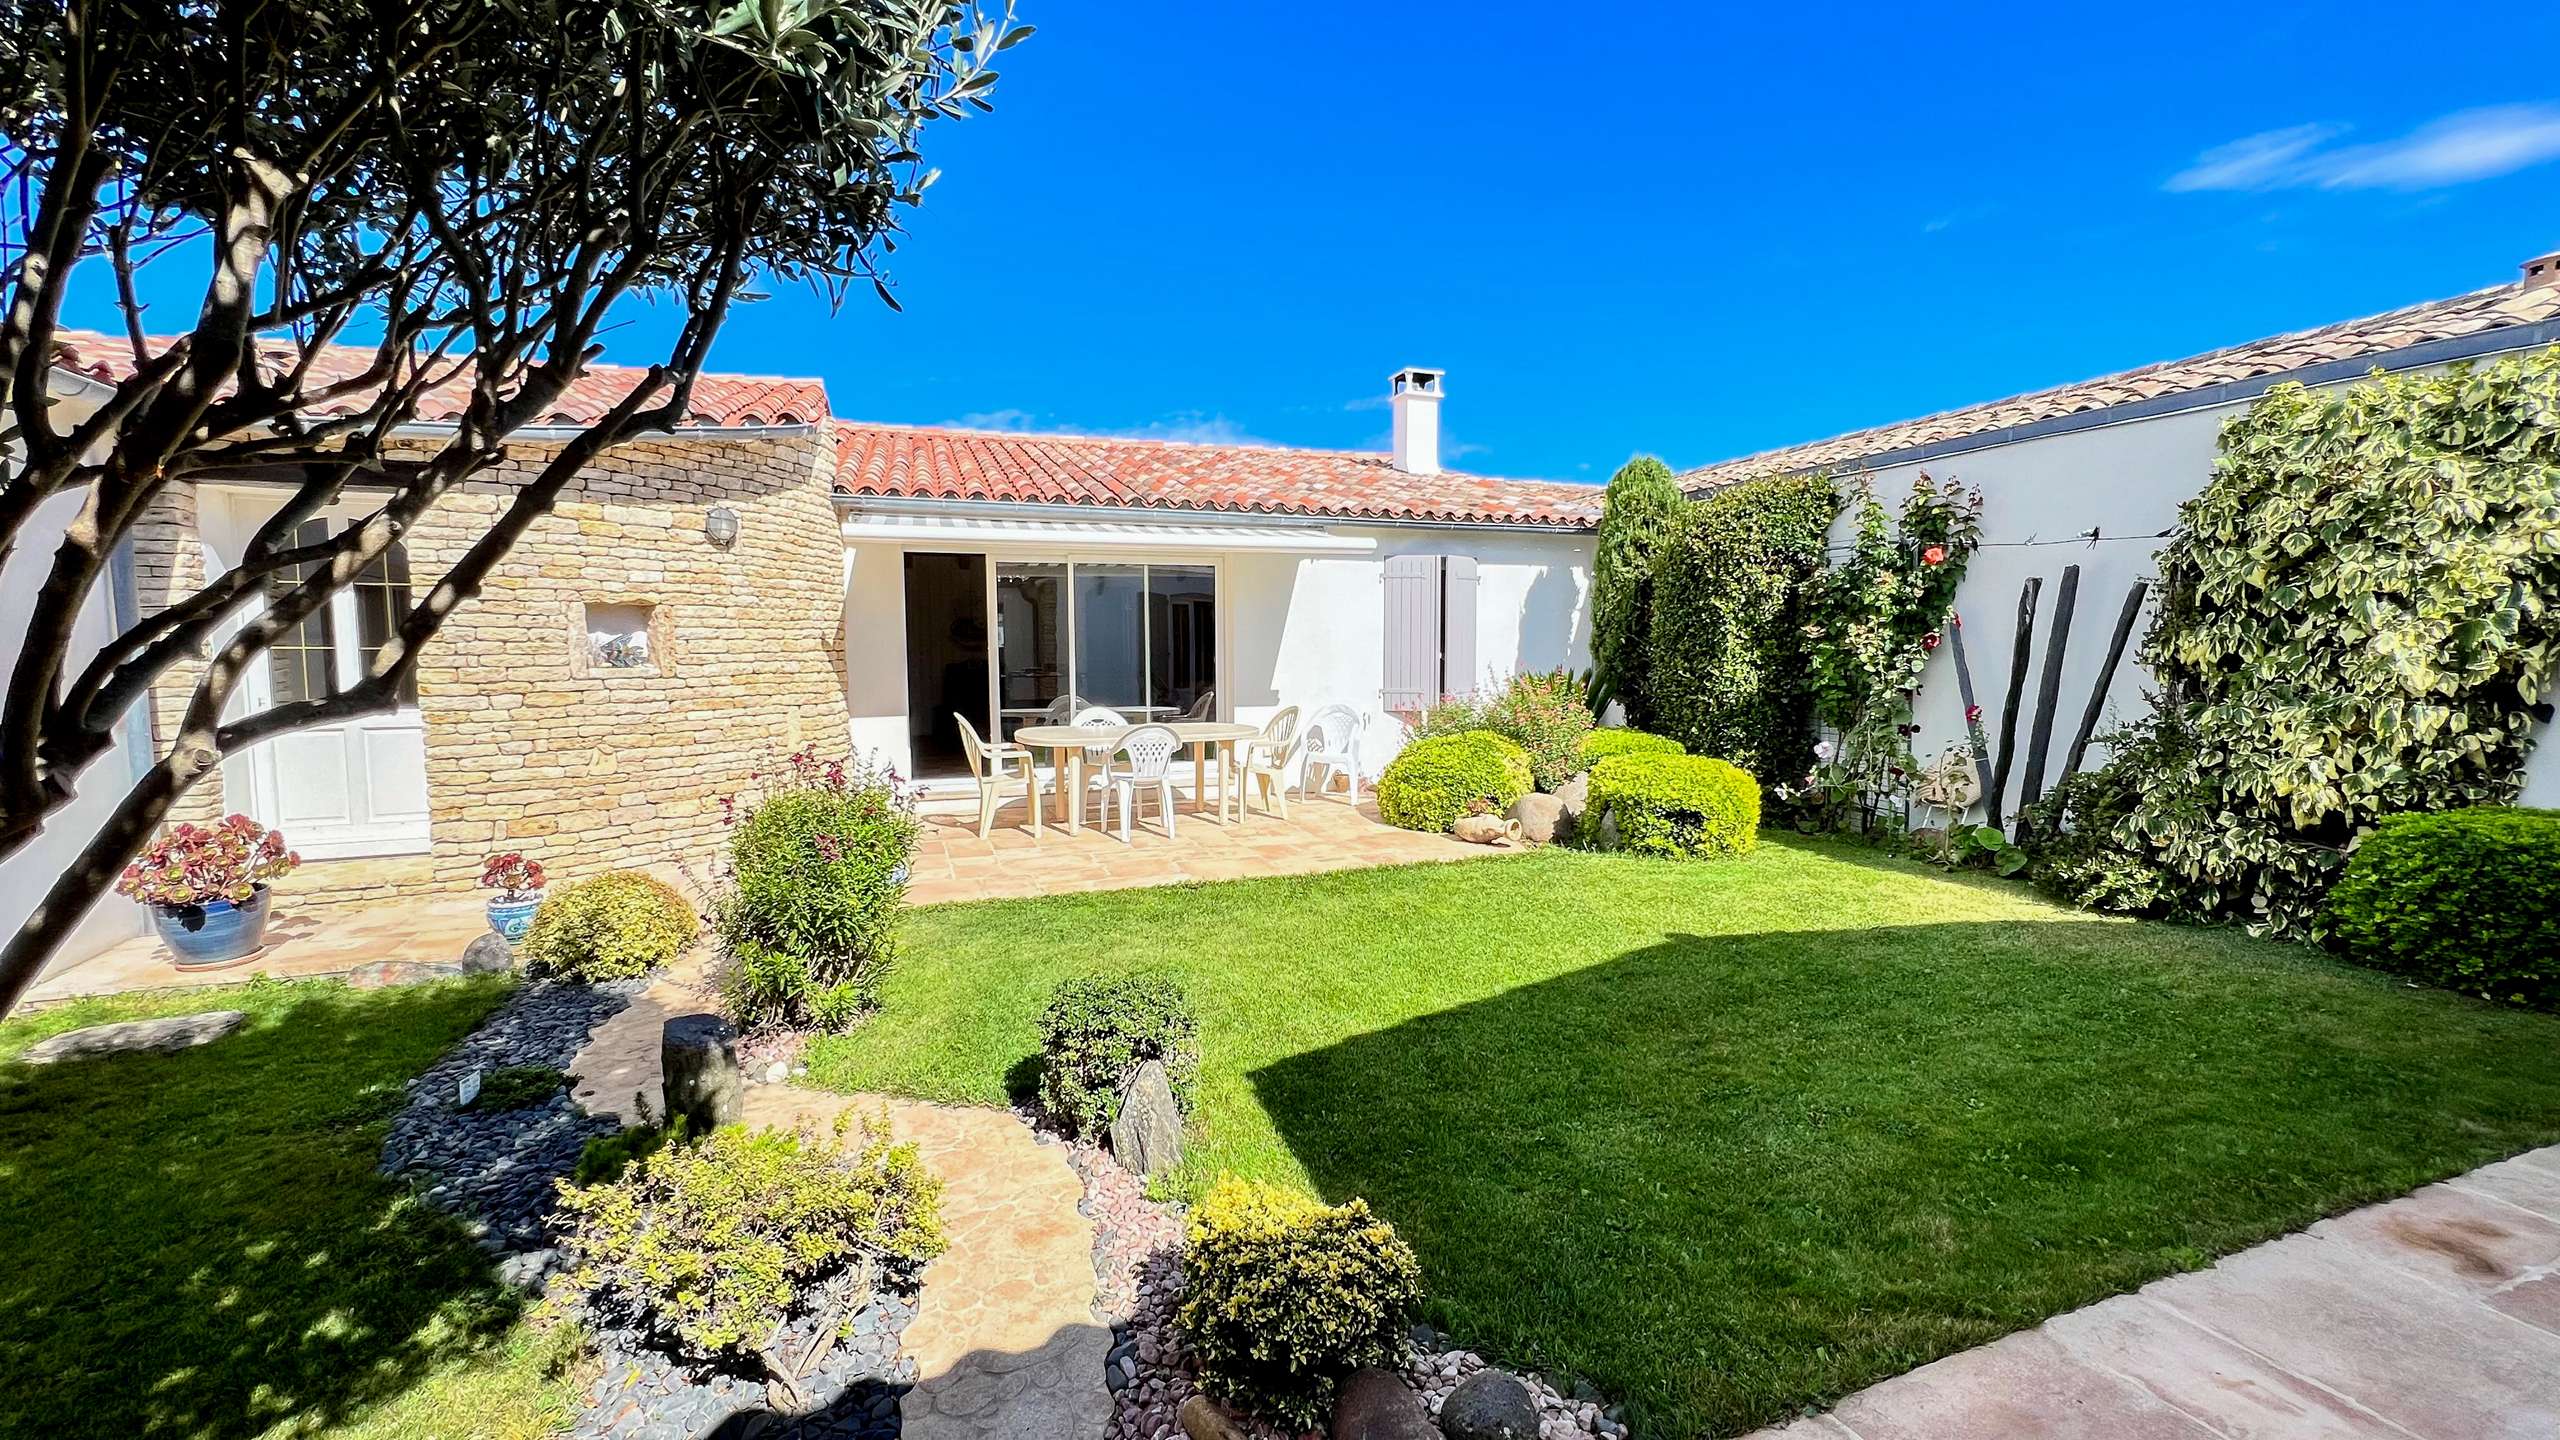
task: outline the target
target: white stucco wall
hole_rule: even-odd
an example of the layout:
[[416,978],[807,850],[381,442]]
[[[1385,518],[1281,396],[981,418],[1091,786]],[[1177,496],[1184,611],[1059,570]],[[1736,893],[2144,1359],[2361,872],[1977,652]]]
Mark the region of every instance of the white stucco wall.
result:
[[[2209,483],[2221,423],[2247,406],[2233,404],[2059,434],[1873,471],[1876,493],[1890,507],[1897,507],[1918,473],[1961,481],[1984,491],[1983,540],[1956,599],[1992,759],[1997,762],[2000,712],[2011,667],[2018,594],[2028,576],[2045,578],[2018,722],[2018,748],[2004,813],[2014,812],[2029,750],[2037,696],[2065,566],[2078,564],[2081,573],[2044,776],[2047,790],[2060,776],[2067,749],[2088,701],[2126,592],[2137,579],[2157,579],[2158,534],[2175,524],[2178,506]],[[1952,646],[1943,646],[1931,657],[1914,717],[1922,727],[1913,750],[1925,764],[1965,733]],[[2156,582],[2113,683],[2097,731],[2145,712],[2153,682],[2137,655],[2156,602]],[[2560,805],[2560,745],[2539,744],[2528,767],[2522,805]],[[2024,546],[2016,542],[2065,540],[2094,526],[2106,537],[2099,542]],[[2102,764],[2106,749],[2094,744],[2084,765]],[[1833,541],[1846,544],[1851,523],[1845,515]]]
[[[1589,534],[1497,530],[1344,526],[1331,533],[1373,540],[1375,553],[1355,555],[1180,551],[1149,559],[1214,563],[1219,569],[1219,643],[1223,715],[1257,724],[1287,704],[1307,713],[1339,701],[1367,713],[1361,768],[1374,775],[1401,745],[1402,727],[1380,707],[1385,641],[1384,561],[1395,554],[1469,555],[1479,562],[1476,649],[1480,680],[1498,680],[1524,669],[1582,668],[1588,661],[1588,604],[1594,541]],[[911,773],[903,546],[859,542],[847,548],[846,666],[851,745]]]

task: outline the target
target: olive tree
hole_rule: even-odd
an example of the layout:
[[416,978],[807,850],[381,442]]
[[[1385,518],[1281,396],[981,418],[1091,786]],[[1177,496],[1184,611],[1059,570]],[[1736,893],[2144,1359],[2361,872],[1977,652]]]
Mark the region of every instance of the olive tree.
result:
[[[833,299],[862,284],[889,298],[877,265],[931,176],[916,147],[926,122],[986,108],[992,55],[1028,34],[1005,7],[905,0],[0,0],[0,418],[9,450],[0,477],[0,563],[10,560],[40,504],[75,493],[78,511],[43,569],[21,653],[0,694],[0,859],[21,850],[70,799],[74,777],[112,745],[115,721],[183,659],[203,663],[173,733],[0,954],[0,1013],[186,791],[226,756],[294,729],[390,708],[426,641],[605,447],[679,422],[715,335],[751,283],[814,282]],[[682,318],[631,390],[514,485],[511,501],[442,576],[431,578],[352,688],[225,717],[235,686],[266,649],[349,584],[455,485],[498,464],[510,433],[543,418],[593,360],[614,307],[646,297]],[[116,550],[168,486],[241,472],[284,483],[289,497],[231,566],[74,664],[73,625]],[[128,373],[77,422],[59,416],[50,391],[66,295],[77,277],[114,298]],[[381,503],[317,542],[300,527],[353,490]],[[430,392],[461,418],[423,441],[409,424]],[[188,310],[156,334],[144,295],[179,294]]]

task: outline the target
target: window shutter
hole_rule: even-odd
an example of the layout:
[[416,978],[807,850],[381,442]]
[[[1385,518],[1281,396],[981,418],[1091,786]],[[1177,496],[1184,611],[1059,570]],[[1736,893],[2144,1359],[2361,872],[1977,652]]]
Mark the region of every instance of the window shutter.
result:
[[1470,556],[1445,556],[1441,590],[1440,642],[1441,656],[1441,688],[1443,693],[1466,693],[1474,690],[1482,677],[1477,674],[1478,562]]
[[1387,712],[1418,712],[1438,698],[1440,665],[1440,559],[1436,556],[1391,556],[1384,565],[1385,648],[1381,704]]

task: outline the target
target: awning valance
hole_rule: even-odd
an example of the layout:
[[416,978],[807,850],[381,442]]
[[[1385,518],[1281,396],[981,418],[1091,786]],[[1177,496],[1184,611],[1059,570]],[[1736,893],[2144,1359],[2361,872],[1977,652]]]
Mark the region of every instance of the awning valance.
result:
[[855,511],[844,518],[840,532],[847,543],[890,543],[922,548],[974,549],[989,546],[1016,546],[1075,551],[1249,551],[1312,554],[1372,554],[1377,546],[1372,538],[1334,534],[1322,526],[1165,520],[1080,520],[917,513],[878,513]]

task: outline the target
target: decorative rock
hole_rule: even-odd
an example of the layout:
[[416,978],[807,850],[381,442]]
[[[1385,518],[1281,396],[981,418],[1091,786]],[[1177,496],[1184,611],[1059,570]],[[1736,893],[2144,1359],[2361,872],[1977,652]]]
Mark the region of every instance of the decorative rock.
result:
[[407,986],[466,974],[464,965],[459,962],[380,961],[357,967],[344,975],[344,981],[351,989],[370,990]]
[[487,931],[474,938],[465,948],[458,963],[462,973],[492,973],[513,969],[515,962],[514,948],[505,938],[494,931]]
[[1177,1420],[1184,1434],[1192,1440],[1251,1440],[1250,1434],[1221,1408],[1204,1396],[1195,1394],[1183,1402],[1177,1412]]
[[1517,825],[1521,838],[1533,844],[1553,843],[1569,835],[1569,829],[1564,825],[1564,803],[1554,794],[1532,792],[1521,797],[1508,811],[1509,818]]
[[1538,1440],[1541,1426],[1538,1411],[1527,1387],[1516,1378],[1500,1370],[1486,1369],[1458,1383],[1440,1411],[1440,1425],[1446,1440]]
[[1518,820],[1492,815],[1460,816],[1453,826],[1452,833],[1459,840],[1477,844],[1498,845],[1518,843],[1522,837],[1522,825]]
[[1124,1167],[1142,1176],[1157,1174],[1180,1165],[1182,1146],[1182,1118],[1162,1063],[1151,1060],[1142,1065],[1123,1089],[1118,1115],[1109,1129],[1110,1150]]
[[1563,809],[1561,820],[1564,838],[1570,838],[1572,827],[1589,808],[1589,776],[1586,770],[1573,776],[1552,793]]
[[743,1113],[742,1078],[735,1048],[735,1033],[724,1019],[707,1013],[668,1018],[662,1033],[662,1050],[664,1114],[671,1120],[682,1116],[692,1134],[701,1134],[721,1125],[738,1123]]
[[23,1052],[22,1059],[31,1066],[112,1054],[145,1052],[169,1054],[209,1043],[236,1031],[246,1020],[245,1012],[225,1010],[155,1019],[113,1023],[72,1030],[44,1039]]
[[1357,1370],[1344,1385],[1335,1405],[1330,1432],[1331,1440],[1439,1440],[1422,1403],[1401,1377],[1384,1369],[1369,1367]]

